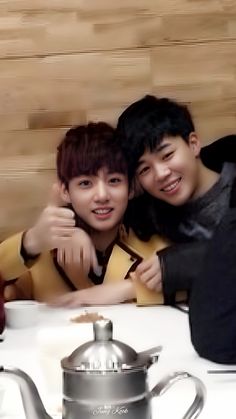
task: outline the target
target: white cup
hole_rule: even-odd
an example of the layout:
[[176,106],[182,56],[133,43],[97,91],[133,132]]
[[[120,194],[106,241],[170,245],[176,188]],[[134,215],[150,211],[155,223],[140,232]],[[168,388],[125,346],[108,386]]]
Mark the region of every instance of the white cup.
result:
[[16,301],[5,302],[4,306],[6,321],[6,326],[10,328],[22,328],[31,327],[37,324],[38,320],[39,312],[39,305],[36,301],[32,300],[14,300]]

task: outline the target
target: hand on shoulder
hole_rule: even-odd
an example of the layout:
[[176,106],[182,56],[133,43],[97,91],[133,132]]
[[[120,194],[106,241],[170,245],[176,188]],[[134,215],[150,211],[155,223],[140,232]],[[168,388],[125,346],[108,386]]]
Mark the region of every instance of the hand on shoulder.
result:
[[159,258],[155,253],[149,258],[141,262],[138,266],[135,271],[136,278],[142,282],[144,284],[151,290],[160,291],[162,291],[162,274],[160,262]]

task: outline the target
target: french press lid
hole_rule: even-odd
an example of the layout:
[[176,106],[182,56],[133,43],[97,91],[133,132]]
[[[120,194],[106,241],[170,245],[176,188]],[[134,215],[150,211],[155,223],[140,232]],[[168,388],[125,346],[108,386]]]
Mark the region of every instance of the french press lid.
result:
[[113,339],[113,325],[111,320],[107,319],[99,320],[93,323],[94,340],[84,344],[75,349],[69,357],[64,358],[61,362],[63,369],[77,371],[99,372],[108,371],[119,371],[129,368],[128,366],[134,363],[137,361],[138,355],[134,349],[120,341]]

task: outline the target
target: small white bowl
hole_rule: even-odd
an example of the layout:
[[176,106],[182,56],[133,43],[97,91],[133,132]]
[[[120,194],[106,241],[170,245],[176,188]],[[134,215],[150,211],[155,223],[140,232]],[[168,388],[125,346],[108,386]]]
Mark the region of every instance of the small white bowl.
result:
[[37,324],[38,320],[39,310],[39,305],[36,301],[32,300],[17,300],[13,301],[7,302],[4,305],[6,321],[6,326],[10,328],[20,328],[31,327]]

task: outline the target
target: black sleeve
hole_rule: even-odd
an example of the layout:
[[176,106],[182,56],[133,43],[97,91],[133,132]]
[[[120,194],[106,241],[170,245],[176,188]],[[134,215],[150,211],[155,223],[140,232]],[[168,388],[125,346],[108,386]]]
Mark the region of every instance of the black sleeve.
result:
[[199,355],[210,360],[218,363],[231,364],[236,364],[236,261],[236,208],[231,208],[227,213],[222,221],[216,230],[207,250],[202,273],[197,281],[194,282],[191,292],[189,303],[189,313],[191,337],[192,342],[195,349]]
[[175,295],[177,291],[184,291],[182,290],[190,291],[194,280],[197,279],[201,271],[203,262],[209,242],[204,241],[174,245],[157,252],[159,257],[162,271],[163,285],[163,289],[165,304],[173,305],[175,302]]
[[228,162],[235,162],[236,148],[236,135],[228,135],[217,140],[201,148],[201,159],[204,165],[213,170],[219,172],[221,171],[223,162],[227,161]]

